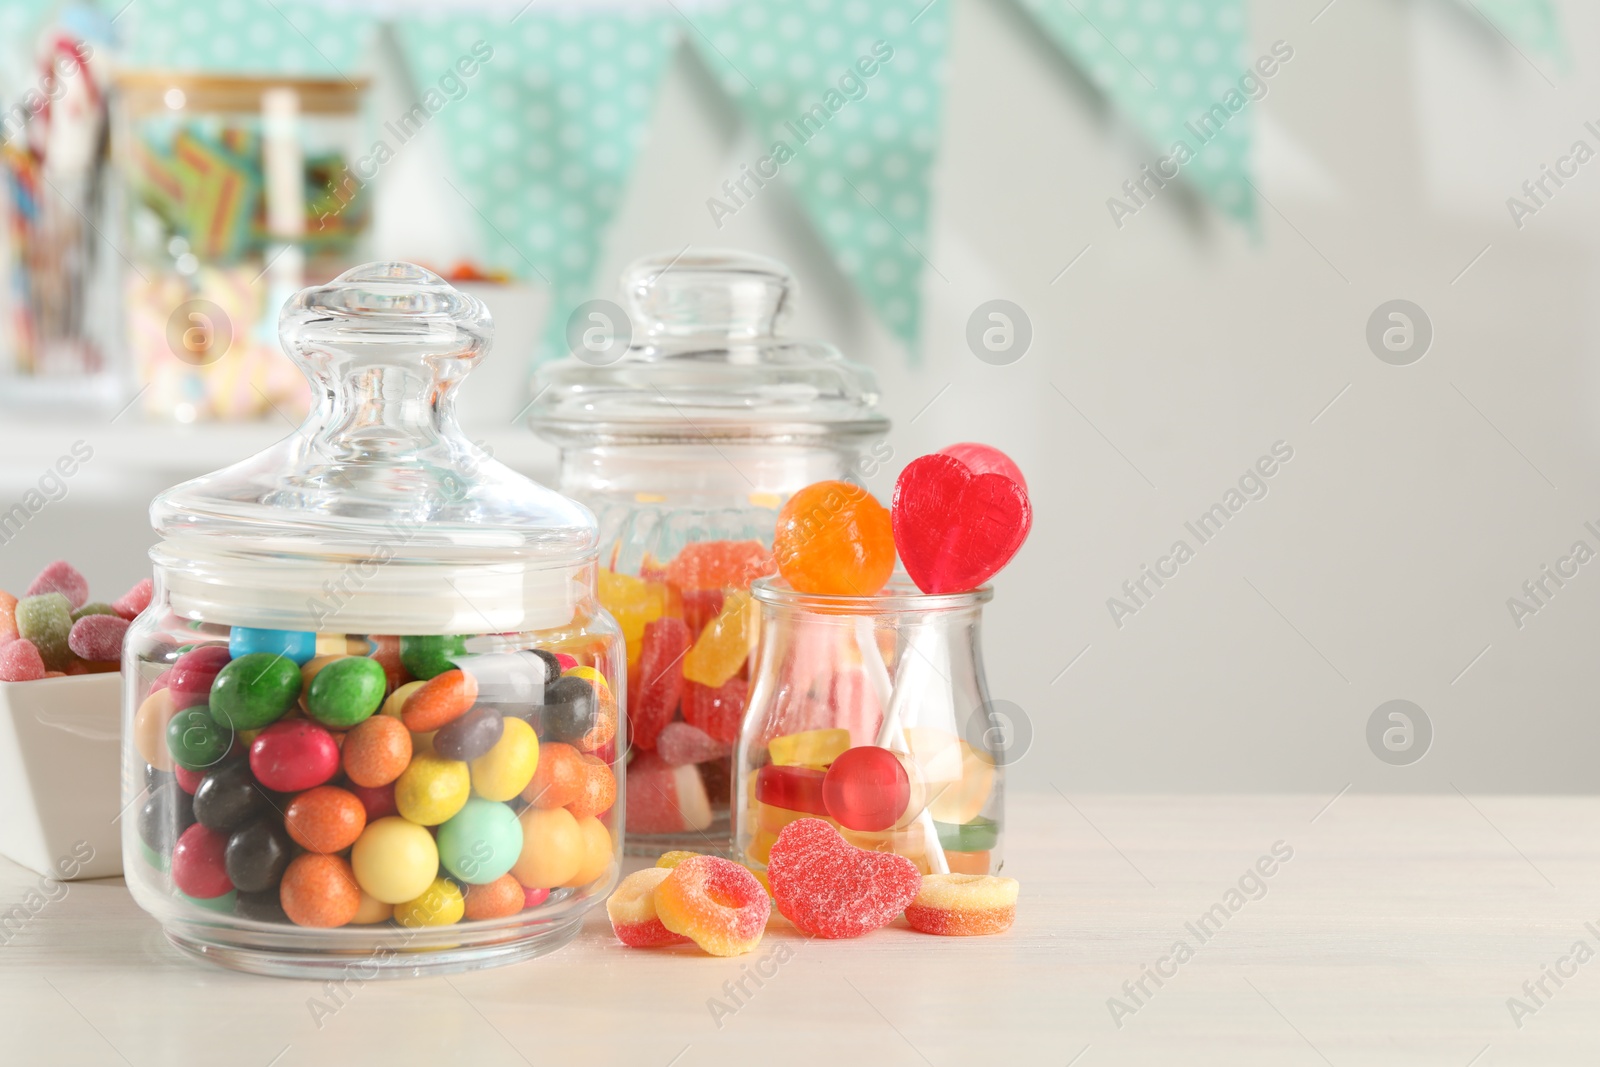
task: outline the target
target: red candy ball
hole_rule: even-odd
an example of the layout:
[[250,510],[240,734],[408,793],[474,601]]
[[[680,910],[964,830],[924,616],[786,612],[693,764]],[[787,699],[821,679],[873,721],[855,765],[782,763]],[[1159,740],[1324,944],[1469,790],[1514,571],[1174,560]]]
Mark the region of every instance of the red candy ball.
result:
[[196,648],[180,656],[175,662],[168,680],[168,687],[172,693],[175,707],[179,710],[205,703],[209,700],[210,689],[216,676],[231,658],[226,644],[214,644]]
[[874,746],[856,746],[847,750],[830,765],[822,785],[822,796],[827,813],[841,825],[852,830],[874,832],[892,828],[905,811],[910,801],[910,782],[905,767],[895,753],[886,748]]
[[208,899],[222,896],[235,888],[225,870],[225,857],[228,835],[196,823],[186,829],[175,844],[171,860],[171,875],[174,883],[184,893],[197,899]]
[[342,787],[360,800],[366,814],[366,823],[370,824],[381,818],[398,815],[398,809],[395,797],[395,784],[391,783],[378,787],[362,787],[351,783]]
[[279,721],[262,730],[250,747],[250,766],[257,780],[268,789],[280,792],[298,792],[326,783],[337,773],[340,755],[338,745],[328,730],[308,720]]
[[523,887],[524,893],[524,908],[532,908],[543,904],[549,897],[551,891],[546,888],[535,888]]
[[173,770],[178,784],[184,792],[193,795],[207,770],[192,771],[179,766],[174,766]]

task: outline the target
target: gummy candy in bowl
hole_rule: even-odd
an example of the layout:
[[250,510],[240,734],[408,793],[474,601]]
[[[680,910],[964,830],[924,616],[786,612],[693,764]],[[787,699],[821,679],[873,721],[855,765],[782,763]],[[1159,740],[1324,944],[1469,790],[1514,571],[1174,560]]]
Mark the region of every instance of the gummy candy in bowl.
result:
[[[160,494],[150,511],[157,533],[154,599],[129,630],[124,676],[123,841],[128,888],[182,950],[235,968],[274,975],[409,975],[474,969],[544,954],[576,936],[584,912],[602,903],[617,877],[621,843],[621,763],[626,676],[620,630],[595,597],[596,525],[588,509],[509,470],[468,443],[453,421],[454,388],[488,346],[492,327],[483,305],[419,267],[396,263],[361,266],[288,302],[279,322],[285,346],[311,380],[318,401],[303,427],[260,455]],[[581,773],[578,789],[555,798],[534,787],[542,749],[570,748]]]

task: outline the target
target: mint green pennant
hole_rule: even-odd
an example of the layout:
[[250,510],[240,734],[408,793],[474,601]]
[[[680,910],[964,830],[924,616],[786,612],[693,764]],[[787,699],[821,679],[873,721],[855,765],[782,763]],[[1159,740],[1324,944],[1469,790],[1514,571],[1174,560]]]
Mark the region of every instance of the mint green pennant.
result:
[[782,0],[742,0],[720,8],[690,12],[692,42],[760,136],[760,155],[730,164],[728,185],[711,192],[705,208],[722,229],[778,175],[789,185],[837,263],[896,336],[915,352],[920,324],[920,281],[929,256],[930,176],[939,141],[951,0],[811,0],[803,5]]
[[265,74],[310,77],[349,77],[358,69],[376,22],[369,12],[307,0],[274,0],[270,4],[252,0],[135,0],[116,18],[122,36],[123,62],[126,66],[236,74]]

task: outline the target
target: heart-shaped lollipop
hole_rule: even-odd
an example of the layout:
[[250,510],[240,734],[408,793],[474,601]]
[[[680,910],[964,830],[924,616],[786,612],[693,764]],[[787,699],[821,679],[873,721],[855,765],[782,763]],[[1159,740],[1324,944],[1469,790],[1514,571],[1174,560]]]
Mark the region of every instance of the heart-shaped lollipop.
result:
[[978,588],[1007,564],[1020,548],[1031,529],[1032,510],[1023,476],[1014,463],[999,450],[981,444],[963,443],[911,461],[897,480],[891,510],[894,541],[905,570],[921,591],[931,594],[963,592]]
[[914,901],[922,883],[915,863],[903,856],[860,849],[850,844],[824,820],[807,818],[793,821],[780,832],[770,851],[767,873],[777,907],[802,932],[820,938],[852,938],[889,924]]

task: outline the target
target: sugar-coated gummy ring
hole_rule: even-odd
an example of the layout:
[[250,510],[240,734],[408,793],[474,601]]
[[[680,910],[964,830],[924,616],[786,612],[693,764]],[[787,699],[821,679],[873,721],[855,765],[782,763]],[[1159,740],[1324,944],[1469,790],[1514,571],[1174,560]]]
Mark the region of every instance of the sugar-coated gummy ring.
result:
[[625,946],[640,948],[689,943],[689,938],[666,929],[659,919],[654,901],[655,890],[672,872],[669,868],[655,867],[634,872],[622,880],[606,902],[606,910],[616,936]]
[[1010,927],[1014,919],[1019,883],[1013,879],[989,875],[952,874],[925,875],[917,896],[904,914],[912,929],[925,933],[952,936],[970,936],[1002,932]]
[[733,956],[753,951],[760,942],[773,905],[760,883],[744,866],[715,856],[693,856],[674,867],[655,889],[654,906],[664,928],[690,938],[704,951],[715,956]]

